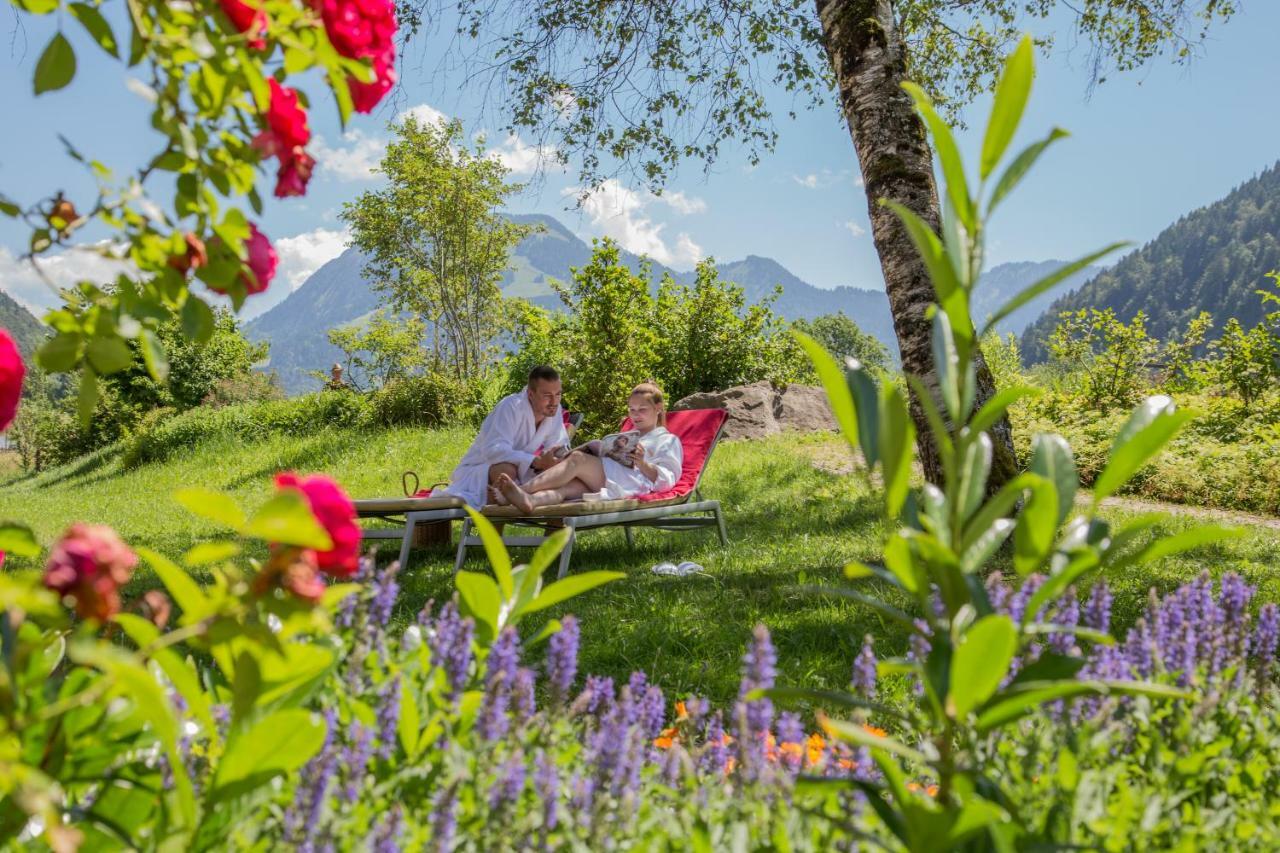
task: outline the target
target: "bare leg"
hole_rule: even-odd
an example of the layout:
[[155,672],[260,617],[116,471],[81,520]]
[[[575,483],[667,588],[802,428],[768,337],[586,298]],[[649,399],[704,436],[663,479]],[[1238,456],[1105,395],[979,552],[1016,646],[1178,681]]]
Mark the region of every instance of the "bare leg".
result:
[[500,506],[508,505],[509,502],[498,486],[492,485],[488,487],[488,502]]
[[516,480],[518,474],[518,468],[514,463],[506,462],[501,462],[490,466],[488,470],[488,482],[490,486],[496,486],[502,474]]
[[599,458],[585,453],[574,453],[555,466],[541,473],[524,485],[523,489],[530,494],[563,487],[576,479],[581,481],[588,487],[587,491],[595,491],[603,487],[605,480],[603,465]]
[[501,491],[511,504],[523,512],[530,512],[535,508],[575,500],[579,498],[588,491],[594,491],[586,483],[579,479],[575,479],[560,487],[530,493],[510,478],[503,478],[497,488]]

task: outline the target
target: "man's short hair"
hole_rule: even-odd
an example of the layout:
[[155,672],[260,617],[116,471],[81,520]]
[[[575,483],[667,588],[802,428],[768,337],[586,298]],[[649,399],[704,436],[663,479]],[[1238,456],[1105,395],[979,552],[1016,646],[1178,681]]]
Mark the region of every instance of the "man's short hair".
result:
[[537,365],[528,373],[528,388],[534,388],[537,382],[542,380],[549,381],[556,381],[560,380],[560,373],[554,368],[547,365]]

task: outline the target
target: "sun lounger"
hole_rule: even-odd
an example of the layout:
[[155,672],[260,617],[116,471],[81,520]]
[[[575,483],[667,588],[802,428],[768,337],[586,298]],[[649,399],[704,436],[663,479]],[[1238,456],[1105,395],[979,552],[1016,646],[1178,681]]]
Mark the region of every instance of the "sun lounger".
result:
[[[544,541],[546,531],[567,527],[571,532],[560,557],[558,577],[564,577],[567,572],[577,531],[621,525],[629,545],[633,545],[633,527],[650,527],[667,530],[682,530],[716,527],[722,545],[728,542],[720,501],[702,499],[698,489],[701,476],[727,419],[727,411],[715,409],[669,412],[667,428],[681,439],[684,461],[681,477],[672,489],[624,500],[580,501],[544,506],[526,514],[511,506],[488,505],[482,512],[497,525],[543,528],[544,536],[502,536],[507,547],[535,547]],[[468,548],[481,545],[480,538],[471,534],[473,524],[469,517],[464,520],[455,563],[455,572],[461,568]],[[629,418],[623,421],[620,432],[632,428]]]
[[[358,518],[392,521],[403,526],[366,528],[362,531],[364,539],[401,539],[399,562],[402,568],[406,566],[416,527],[423,524],[446,522],[468,518],[463,499],[447,495],[432,496],[424,493],[409,497],[362,499],[353,501]],[[564,412],[565,423],[571,434],[582,424],[583,414]],[[415,485],[407,487],[406,491],[417,489]]]

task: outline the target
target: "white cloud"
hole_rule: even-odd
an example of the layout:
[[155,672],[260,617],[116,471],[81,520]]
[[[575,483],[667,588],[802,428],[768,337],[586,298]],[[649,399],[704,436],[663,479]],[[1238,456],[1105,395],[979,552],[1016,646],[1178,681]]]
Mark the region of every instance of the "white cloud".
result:
[[819,185],[819,178],[817,174],[812,173],[802,176],[792,175],[792,179],[799,185],[808,189],[816,189]]
[[290,292],[297,289],[319,268],[342,253],[346,249],[350,234],[349,229],[337,230],[318,228],[312,231],[276,240],[274,244],[279,258],[279,265],[277,269],[277,280],[287,283]]
[[387,142],[381,138],[367,135],[359,129],[352,129],[342,135],[337,145],[331,147],[323,136],[317,136],[312,143],[310,150],[317,162],[320,171],[342,181],[354,181],[369,180],[375,177],[373,170],[378,166],[385,152]]
[[555,148],[531,145],[527,143],[516,134],[510,134],[500,146],[490,150],[490,155],[496,158],[515,175],[529,175],[534,173],[542,163],[550,160],[555,152]]
[[[102,285],[112,280],[122,272],[130,272],[135,268],[127,262],[106,258],[97,252],[86,250],[67,251],[40,257],[40,268],[57,288],[70,287],[83,279]],[[0,245],[0,288],[39,316],[47,309],[61,304],[61,299],[40,276],[29,262],[17,257],[6,247]],[[96,248],[104,248],[107,244],[99,244]]]
[[614,239],[624,248],[636,254],[644,255],[667,266],[691,266],[704,256],[701,247],[686,233],[677,234],[674,249],[663,236],[664,224],[655,222],[646,210],[658,197],[646,192],[640,192],[627,188],[615,179],[608,179],[598,188],[583,195],[581,188],[567,188],[562,194],[581,196],[581,208],[590,219],[592,225],[603,235]]
[[685,215],[706,212],[707,205],[703,198],[687,196],[682,190],[674,192],[666,192],[659,196],[659,200],[668,205],[678,212]]
[[400,113],[396,118],[396,122],[403,122],[407,116],[412,116],[421,124],[438,124],[449,120],[448,116],[430,105],[423,103],[407,109]]
[[866,230],[857,223],[851,220],[840,223],[840,224],[851,233],[853,237],[857,238],[866,234]]

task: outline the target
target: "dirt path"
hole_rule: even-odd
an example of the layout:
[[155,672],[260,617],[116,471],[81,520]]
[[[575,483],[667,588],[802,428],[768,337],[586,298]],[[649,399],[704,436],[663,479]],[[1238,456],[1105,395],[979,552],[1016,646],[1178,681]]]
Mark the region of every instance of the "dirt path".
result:
[[[1187,505],[1125,497],[1110,497],[1103,500],[1102,504],[1104,508],[1117,508],[1133,512],[1163,512],[1171,515],[1192,516],[1200,519],[1267,528],[1280,531],[1280,518],[1239,511]],[[1090,497],[1085,494],[1077,499],[1077,503],[1086,503]]]

